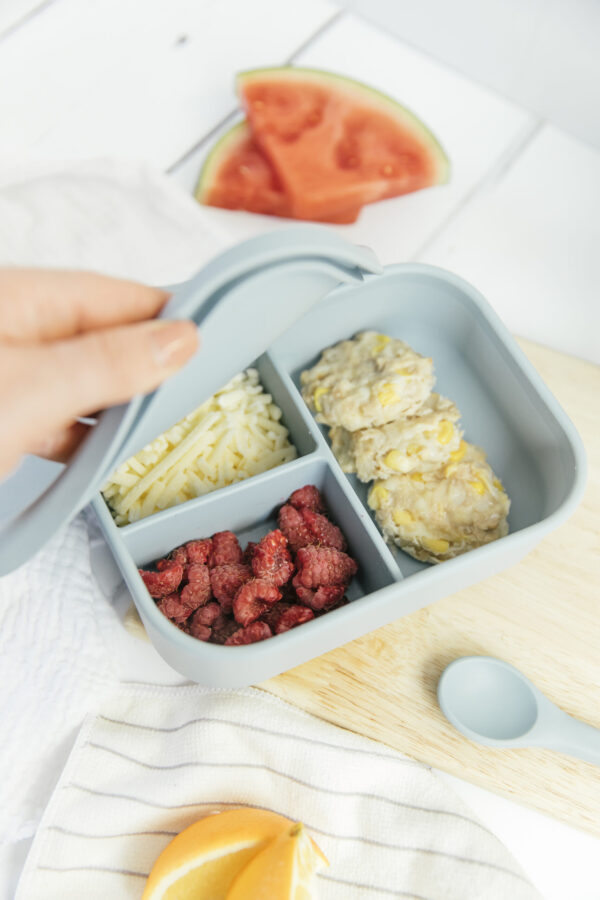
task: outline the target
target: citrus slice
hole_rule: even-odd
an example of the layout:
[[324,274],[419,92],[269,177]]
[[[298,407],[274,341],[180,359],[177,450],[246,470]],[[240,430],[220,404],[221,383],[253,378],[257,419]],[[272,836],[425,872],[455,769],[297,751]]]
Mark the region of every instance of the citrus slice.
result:
[[188,827],[172,840],[158,858],[147,880],[142,900],[225,900],[236,876],[253,858],[275,838],[293,825],[291,820],[270,811],[251,808],[240,808],[211,815]]
[[234,881],[225,900],[311,900],[314,896],[314,877],[317,870],[329,865],[328,861],[317,846],[309,837],[302,823],[295,823],[279,834],[242,869]]

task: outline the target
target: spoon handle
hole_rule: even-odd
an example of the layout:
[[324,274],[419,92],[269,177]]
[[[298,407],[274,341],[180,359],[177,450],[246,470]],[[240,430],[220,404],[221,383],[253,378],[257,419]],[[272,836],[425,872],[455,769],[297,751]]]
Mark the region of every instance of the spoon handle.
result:
[[600,765],[600,730],[573,717],[566,715],[561,721],[560,731],[554,733],[548,743],[552,748],[564,753],[574,756],[596,765]]

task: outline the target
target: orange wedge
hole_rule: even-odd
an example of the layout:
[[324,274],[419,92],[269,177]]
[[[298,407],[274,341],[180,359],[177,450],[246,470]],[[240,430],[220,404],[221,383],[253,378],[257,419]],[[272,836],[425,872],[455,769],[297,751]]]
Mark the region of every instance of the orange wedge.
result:
[[302,823],[294,823],[269,842],[266,847],[254,856],[236,877],[227,895],[226,900],[311,900],[314,896],[314,877],[318,869],[329,865],[327,859],[309,837]]
[[[273,812],[252,808],[239,808],[211,815],[188,827],[172,840],[158,858],[147,880],[142,900],[225,900],[233,882],[244,867],[277,837],[293,825],[292,821]],[[254,896],[248,893],[246,900]]]

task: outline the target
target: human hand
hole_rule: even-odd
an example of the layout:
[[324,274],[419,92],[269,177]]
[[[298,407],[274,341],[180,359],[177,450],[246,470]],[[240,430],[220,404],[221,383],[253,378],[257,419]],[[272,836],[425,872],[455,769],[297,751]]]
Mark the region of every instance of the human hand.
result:
[[88,429],[76,419],[153,389],[183,365],[197,349],[197,329],[191,321],[153,319],[167,301],[168,294],[156,288],[85,272],[0,268],[0,478],[7,474],[25,452],[65,461]]

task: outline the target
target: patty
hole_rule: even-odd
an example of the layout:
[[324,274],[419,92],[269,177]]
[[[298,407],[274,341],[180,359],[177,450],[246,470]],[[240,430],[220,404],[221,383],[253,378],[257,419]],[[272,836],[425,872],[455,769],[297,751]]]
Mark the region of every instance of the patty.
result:
[[309,408],[315,412],[317,421],[330,426],[340,426],[350,431],[386,424],[401,416],[412,415],[420,408],[431,392],[434,382],[433,361],[416,353],[406,342],[372,331],[359,333],[353,340],[345,340],[323,351],[317,364],[301,374],[302,395]]

